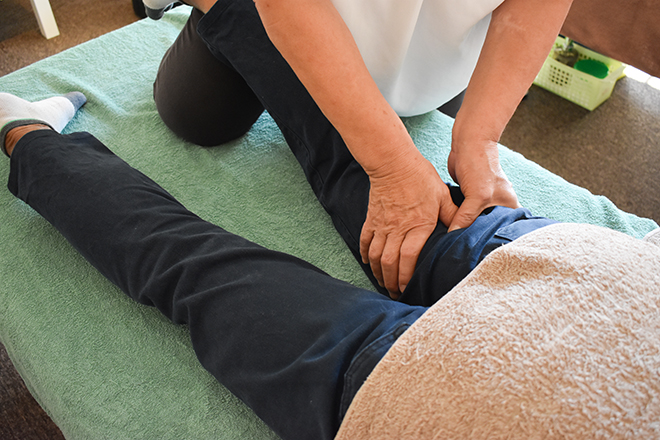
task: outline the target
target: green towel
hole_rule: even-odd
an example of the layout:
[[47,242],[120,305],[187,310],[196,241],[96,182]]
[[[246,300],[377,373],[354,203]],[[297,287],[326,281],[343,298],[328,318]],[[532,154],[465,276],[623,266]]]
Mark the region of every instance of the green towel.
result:
[[[136,304],[93,270],[47,222],[5,190],[0,192],[0,224],[3,246],[0,258],[0,338],[32,393],[69,439],[273,439],[277,438],[256,416],[201,368],[193,353],[186,328],[173,325],[153,309]],[[183,7],[171,11],[159,22],[144,20],[91,41],[1,78],[0,89],[33,100],[77,89],[87,94],[88,103],[64,131],[89,131],[129,163],[151,177],[193,211],[208,220],[266,246],[297,255],[337,277],[367,288],[372,288],[314,196],[272,119],[265,113],[244,138],[216,148],[201,148],[177,139],[160,121],[152,97],[152,85],[160,60],[186,19],[190,9]],[[638,237],[657,227],[654,222],[619,211],[611,202],[570,184],[502,146],[502,163],[522,202],[535,213],[564,221],[585,222],[607,226]],[[437,167],[443,178],[449,179],[445,166],[450,144],[452,120],[436,112],[405,120],[418,147]],[[10,162],[0,159],[0,173],[7,175]]]

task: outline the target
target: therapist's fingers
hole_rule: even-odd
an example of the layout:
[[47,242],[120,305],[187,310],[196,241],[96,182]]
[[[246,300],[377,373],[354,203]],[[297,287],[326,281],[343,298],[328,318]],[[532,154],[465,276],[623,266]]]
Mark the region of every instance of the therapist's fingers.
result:
[[[429,237],[433,233],[434,227],[427,226],[414,228],[407,233],[401,245],[399,263],[398,286],[400,292],[404,292],[415,271],[420,254]],[[458,208],[451,199],[447,190],[446,195],[439,200],[440,206],[439,219],[445,225],[450,225],[458,212]]]
[[363,261],[370,266],[375,277],[381,286],[386,288],[391,297],[395,299],[404,291],[414,273],[420,252],[433,230],[432,226],[425,228],[416,228],[403,235],[394,233],[386,235],[374,234],[368,248],[367,257]]
[[413,275],[417,265],[418,259],[422,249],[426,243],[433,230],[432,228],[418,228],[409,232],[406,236],[400,248],[400,253],[398,275],[398,292],[404,292]]
[[404,236],[394,233],[387,236],[387,238],[379,263],[374,259],[372,261],[379,265],[382,273],[383,284],[392,298],[397,298],[399,295],[399,268],[401,247],[404,240]]
[[369,264],[372,272],[379,285],[384,288],[384,282],[380,262],[381,256],[385,246],[386,240],[386,236],[383,234],[379,234],[372,229],[365,226],[363,229],[360,239],[360,251],[362,258],[363,264]]
[[449,232],[459,229],[468,227],[473,223],[483,210],[487,208],[482,202],[476,199],[465,199],[464,201],[458,209],[448,229]]
[[465,199],[456,212],[449,226],[449,232],[457,229],[469,227],[484,210],[493,206],[506,206],[514,209],[520,207],[517,197],[509,182],[507,181],[496,191],[488,192],[489,197],[485,197],[479,194],[475,195],[467,191],[464,191]]

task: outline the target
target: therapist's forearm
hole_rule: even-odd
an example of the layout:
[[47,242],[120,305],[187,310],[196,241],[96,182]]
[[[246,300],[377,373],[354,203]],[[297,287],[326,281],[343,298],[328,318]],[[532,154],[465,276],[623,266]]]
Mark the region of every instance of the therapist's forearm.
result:
[[468,87],[462,107],[457,116],[454,128],[454,147],[459,148],[465,143],[484,141],[498,141],[503,131],[543,64],[560,30],[573,0],[506,0],[493,12],[490,26],[481,55]]
[[258,11],[270,39],[282,54],[325,115],[341,135],[354,157],[370,175],[404,157],[409,158],[419,154],[400,119],[382,95],[369,73],[351,34],[330,0],[255,0]]

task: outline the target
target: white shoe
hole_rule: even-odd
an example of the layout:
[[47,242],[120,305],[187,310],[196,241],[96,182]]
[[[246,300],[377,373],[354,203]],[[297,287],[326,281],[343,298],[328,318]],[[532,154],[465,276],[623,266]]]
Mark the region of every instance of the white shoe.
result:
[[170,0],[142,0],[145,8],[146,15],[150,18],[154,20],[158,20],[162,18],[165,12],[169,10],[174,7],[174,3],[177,3]]

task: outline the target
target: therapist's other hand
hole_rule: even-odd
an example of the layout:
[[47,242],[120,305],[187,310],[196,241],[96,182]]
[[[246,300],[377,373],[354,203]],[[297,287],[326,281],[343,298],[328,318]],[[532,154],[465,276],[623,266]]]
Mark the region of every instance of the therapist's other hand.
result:
[[406,287],[414,272],[418,257],[424,245],[440,220],[446,225],[450,224],[458,208],[452,201],[448,188],[438,174],[433,165],[421,156],[416,154],[390,163],[369,174],[370,188],[368,212],[360,238],[360,251],[363,262],[370,265],[373,273],[379,283],[387,289],[391,297],[396,299]]
[[496,142],[489,141],[484,143],[478,143],[451,150],[448,160],[448,169],[451,176],[460,187],[465,199],[458,209],[449,226],[449,231],[469,227],[479,215],[487,208],[494,206],[504,206],[512,208],[520,207],[516,193],[501,167],[499,161],[499,152]]

